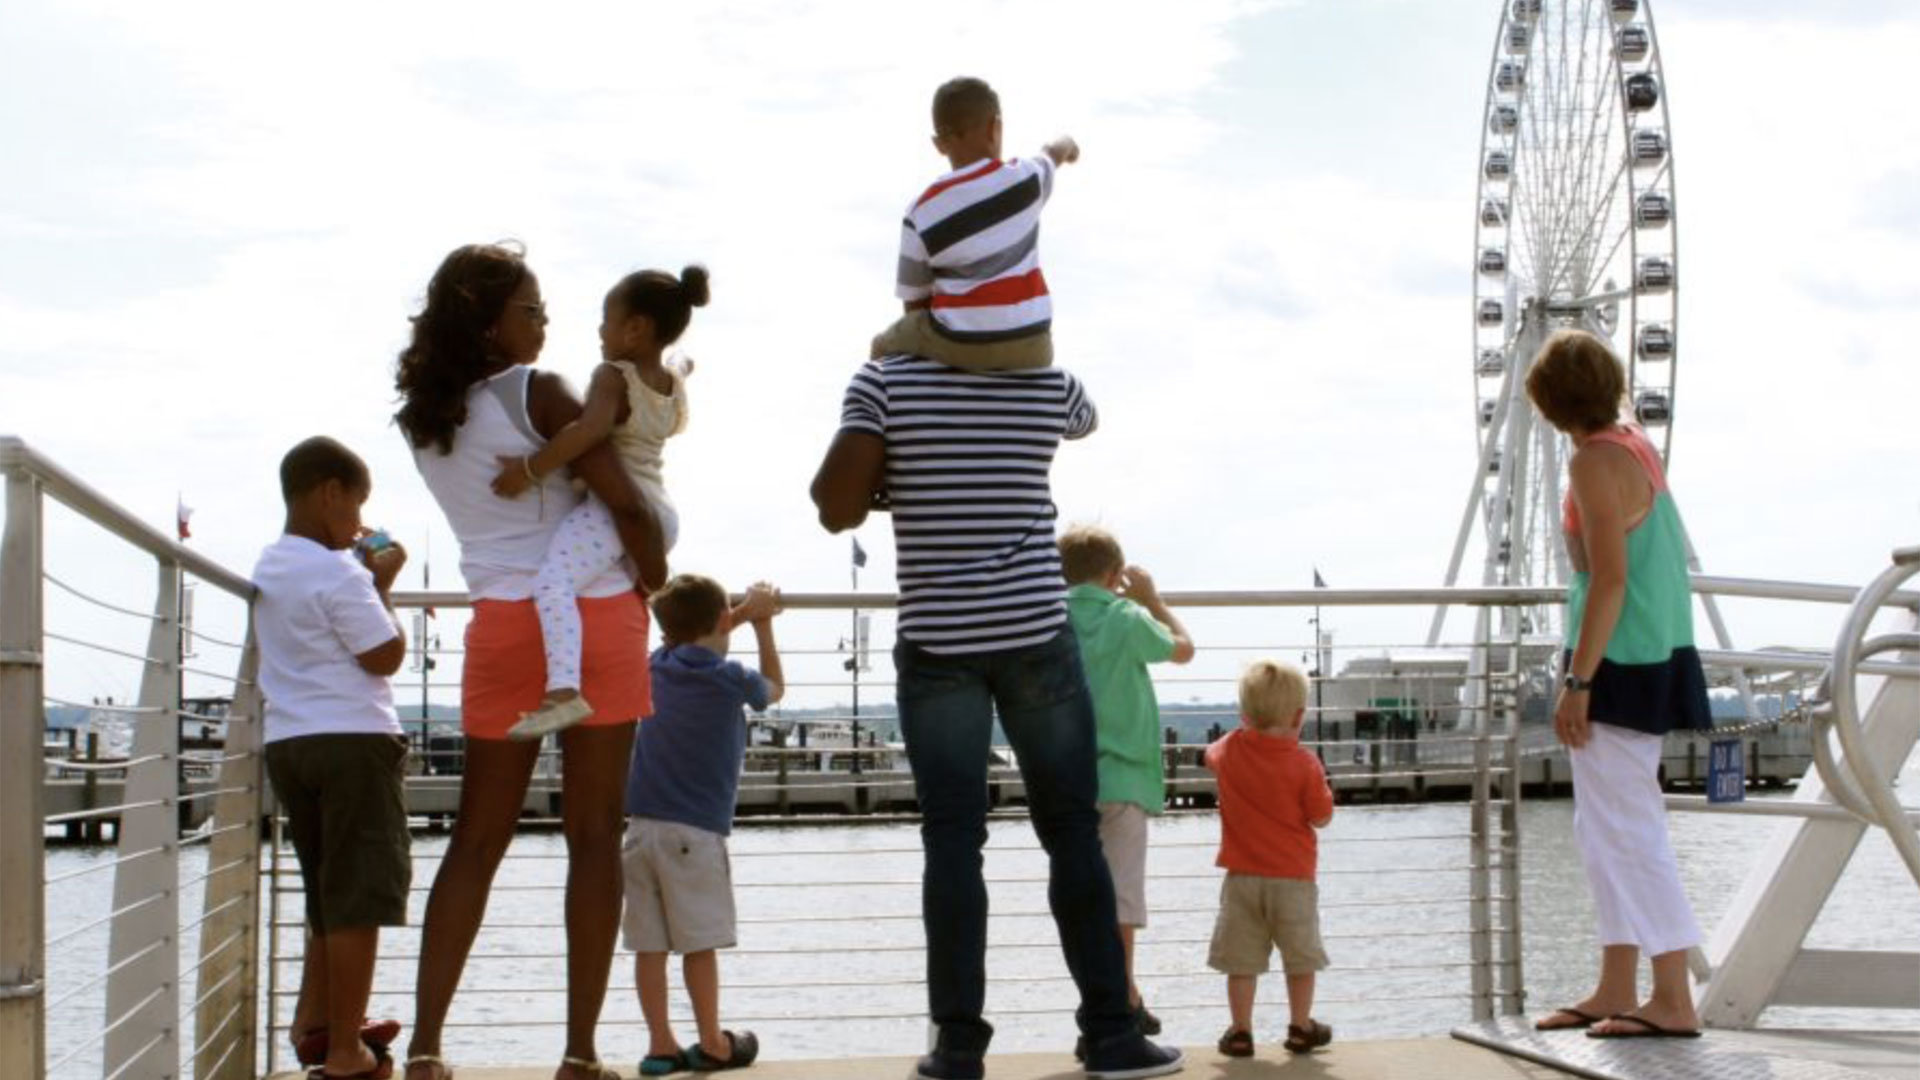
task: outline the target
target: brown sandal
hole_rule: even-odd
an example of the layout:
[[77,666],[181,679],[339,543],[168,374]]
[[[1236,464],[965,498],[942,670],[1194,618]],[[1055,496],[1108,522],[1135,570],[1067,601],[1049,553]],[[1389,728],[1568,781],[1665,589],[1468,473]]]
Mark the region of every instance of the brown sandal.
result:
[[1217,1043],[1217,1049],[1222,1055],[1235,1058],[1248,1058],[1254,1056],[1255,1046],[1251,1031],[1230,1026],[1220,1037]]
[[1299,1054],[1308,1053],[1331,1042],[1333,1033],[1331,1027],[1316,1020],[1309,1019],[1306,1025],[1289,1025],[1287,1038],[1283,1044],[1284,1048],[1292,1053]]

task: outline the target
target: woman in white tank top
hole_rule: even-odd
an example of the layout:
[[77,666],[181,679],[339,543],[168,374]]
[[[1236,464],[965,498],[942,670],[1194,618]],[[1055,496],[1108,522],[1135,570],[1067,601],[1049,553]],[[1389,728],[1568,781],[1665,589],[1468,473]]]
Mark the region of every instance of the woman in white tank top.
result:
[[[531,454],[582,412],[580,402],[557,376],[529,369],[544,343],[546,317],[537,280],[517,251],[475,244],[452,252],[434,275],[395,380],[404,403],[396,416],[422,475],[461,544],[461,568],[474,604],[462,677],[462,724],[467,737],[459,810],[425,913],[406,1080],[448,1080],[452,1072],[440,1058],[442,1026],[485,908],[493,875],[512,837],[540,743],[506,740],[506,729],[541,697],[546,672],[532,599],[535,576],[557,527],[579,498],[559,474],[544,479],[535,498],[501,500],[488,488],[500,457]],[[564,831],[569,851],[567,1040],[559,1075],[567,1080],[612,1080],[613,1072],[600,1065],[594,1036],[611,964],[621,900],[618,854],[623,789],[636,720],[650,712],[646,610],[634,588],[658,587],[666,573],[659,525],[642,492],[604,445],[574,458],[571,471],[607,509],[626,560],[581,585],[579,603],[585,628],[583,682],[600,711],[561,735]]]

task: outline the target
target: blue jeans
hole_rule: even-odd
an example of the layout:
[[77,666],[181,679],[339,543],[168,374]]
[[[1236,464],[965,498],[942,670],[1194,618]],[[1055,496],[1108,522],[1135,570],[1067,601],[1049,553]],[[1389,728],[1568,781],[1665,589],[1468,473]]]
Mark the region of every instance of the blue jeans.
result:
[[1076,637],[1069,627],[1047,643],[1018,649],[957,656],[934,655],[902,639],[894,649],[900,722],[923,816],[923,919],[927,942],[929,1013],[939,1031],[938,1048],[960,1055],[984,1054],[993,1029],[983,1020],[988,901],[982,870],[988,806],[987,767],[995,711],[1018,760],[1034,828],[1050,860],[1048,899],[1066,962],[1080,995],[1077,1017],[1081,1031],[1092,1041],[1131,1030],[1132,1021],[1112,883],[1098,836],[1096,748],[1093,708]]

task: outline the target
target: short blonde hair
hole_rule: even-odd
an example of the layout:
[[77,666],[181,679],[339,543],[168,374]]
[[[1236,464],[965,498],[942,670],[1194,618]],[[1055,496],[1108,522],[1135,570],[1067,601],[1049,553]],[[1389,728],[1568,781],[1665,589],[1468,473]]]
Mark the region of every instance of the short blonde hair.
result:
[[1265,730],[1285,724],[1306,706],[1308,679],[1297,666],[1269,659],[1260,659],[1251,663],[1242,675],[1239,685],[1239,699],[1242,716],[1257,728]]
[[1124,556],[1120,545],[1115,537],[1105,529],[1091,525],[1076,525],[1068,528],[1058,540],[1064,578],[1069,585],[1098,581],[1110,573],[1124,568]]
[[1626,396],[1625,375],[1621,364],[1605,341],[1584,330],[1565,329],[1550,335],[1528,371],[1525,383],[1528,395],[1542,416],[1554,427],[1570,435],[1609,429],[1617,422]]

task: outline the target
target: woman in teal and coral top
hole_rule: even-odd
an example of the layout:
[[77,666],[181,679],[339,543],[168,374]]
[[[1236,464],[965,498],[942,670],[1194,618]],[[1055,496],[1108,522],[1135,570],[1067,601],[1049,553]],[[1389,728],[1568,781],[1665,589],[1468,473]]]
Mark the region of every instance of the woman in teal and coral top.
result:
[[[1684,530],[1656,450],[1639,427],[1619,421],[1626,377],[1606,342],[1586,332],[1567,330],[1550,337],[1527,376],[1527,392],[1541,415],[1573,441],[1565,531],[1574,577],[1569,590],[1564,678],[1554,717],[1556,735],[1568,749],[1574,784],[1574,832],[1593,895],[1602,961],[1594,993],[1537,1021],[1540,1029],[1587,1028],[1592,1037],[1687,1037],[1700,1033],[1688,981],[1687,952],[1702,937],[1681,885],[1666,826],[1658,773],[1665,732],[1711,726],[1704,674],[1693,641],[1691,592]],[[1651,959],[1654,990],[1646,1002],[1637,1000],[1636,973],[1642,953]]]

